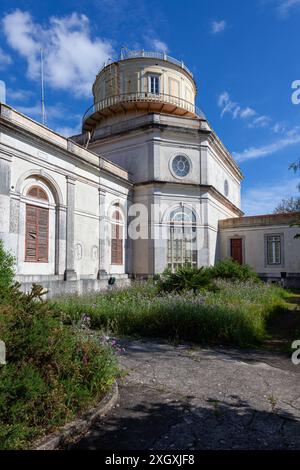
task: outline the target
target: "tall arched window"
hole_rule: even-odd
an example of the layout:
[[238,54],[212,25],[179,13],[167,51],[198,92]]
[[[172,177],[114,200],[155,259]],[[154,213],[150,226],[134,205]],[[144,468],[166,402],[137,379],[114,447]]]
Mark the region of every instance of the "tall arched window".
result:
[[45,190],[38,186],[32,186],[27,193],[27,197],[32,198],[32,204],[28,203],[26,205],[26,217],[25,240],[25,261],[32,262],[48,262],[49,226],[49,209],[45,207],[40,207],[37,203],[48,203],[49,201]]
[[185,207],[181,207],[171,212],[170,217],[169,233],[167,251],[167,259],[168,267],[175,271],[180,266],[187,264],[194,266],[198,265],[197,264],[196,233],[196,219],[193,211]]
[[118,265],[123,265],[123,220],[120,212],[117,205],[115,205],[112,215],[111,226],[111,264]]

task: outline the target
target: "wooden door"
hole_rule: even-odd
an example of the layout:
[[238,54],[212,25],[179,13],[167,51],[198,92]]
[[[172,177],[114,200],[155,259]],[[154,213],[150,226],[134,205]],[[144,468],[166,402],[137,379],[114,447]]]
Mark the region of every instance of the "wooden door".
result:
[[242,238],[233,238],[235,239],[231,239],[231,257],[240,264],[243,264],[243,242]]

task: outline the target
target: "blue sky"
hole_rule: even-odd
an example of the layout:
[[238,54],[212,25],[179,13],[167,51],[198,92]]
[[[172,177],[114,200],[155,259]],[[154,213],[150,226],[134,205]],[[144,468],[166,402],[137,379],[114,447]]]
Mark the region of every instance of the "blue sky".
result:
[[166,50],[172,56],[183,60],[193,73],[198,86],[197,104],[205,113],[211,125],[239,163],[245,178],[243,185],[243,208],[246,214],[270,213],[282,198],[296,195],[298,178],[288,169],[289,164],[300,158],[300,106],[292,103],[292,83],[300,78],[299,44],[300,38],[300,0],[165,0],[76,0],[70,1],[0,0],[0,79],[7,83],[7,103],[40,121],[40,106],[39,51],[42,46],[45,52],[46,99],[47,125],[66,135],[78,132],[82,115],[92,103],[91,86],[96,73],[107,58],[117,57],[123,45],[131,49]]

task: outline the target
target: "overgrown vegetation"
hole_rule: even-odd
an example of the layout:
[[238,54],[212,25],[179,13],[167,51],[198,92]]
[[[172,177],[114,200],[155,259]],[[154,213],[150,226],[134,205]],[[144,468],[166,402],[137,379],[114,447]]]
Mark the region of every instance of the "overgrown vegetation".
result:
[[284,306],[286,292],[278,287],[261,283],[250,268],[238,265],[231,260],[225,260],[213,268],[197,269],[185,266],[175,273],[167,271],[155,281],[144,284],[135,284],[127,289],[110,291],[82,297],[74,296],[61,298],[51,302],[42,302],[42,288],[36,285],[30,294],[21,293],[18,286],[13,284],[13,257],[4,252],[0,243],[0,339],[5,341],[7,349],[7,364],[0,366],[0,449],[15,449],[28,448],[36,438],[57,428],[100,399],[118,373],[112,342],[106,338],[100,341],[104,334],[160,337],[175,341],[189,341],[202,344],[226,344],[244,347],[257,344],[265,338],[267,320],[271,314]]
[[170,269],[166,269],[161,275],[157,276],[157,286],[159,291],[170,292],[174,291],[176,292],[180,292],[185,290],[189,290],[195,293],[201,289],[213,289],[212,278],[209,268],[196,268],[188,265],[178,268],[174,273]]
[[254,282],[260,282],[258,277],[256,273],[249,265],[245,264],[241,265],[235,261],[231,258],[227,258],[217,263],[215,266],[208,268],[210,272],[212,278],[217,279],[227,279],[240,281],[244,281],[251,280]]
[[215,266],[209,267],[203,267],[199,268],[186,265],[179,268],[174,272],[167,268],[161,275],[157,276],[157,284],[159,292],[180,292],[185,290],[189,290],[195,293],[204,289],[207,290],[216,290],[216,285],[214,280],[219,279],[242,280],[242,281],[251,280],[254,282],[259,282],[259,278],[253,269],[248,265],[241,265],[230,258],[218,262]]
[[114,290],[101,294],[78,297],[61,298],[54,302],[54,308],[60,311],[66,321],[70,322],[80,318],[84,313],[90,316],[92,329],[102,329],[117,335],[128,335],[166,338],[173,341],[184,340],[202,344],[228,344],[243,347],[257,344],[265,339],[266,331],[265,327],[267,319],[271,313],[283,307],[285,302],[285,291],[279,287],[258,282],[252,279],[244,281],[215,279],[215,289],[203,289],[203,283],[200,290],[191,289],[178,291],[177,277],[174,291],[162,290],[160,283],[137,284],[130,288],[122,290]]
[[0,301],[4,299],[8,294],[10,287],[13,283],[14,275],[14,263],[15,261],[13,256],[9,253],[5,251],[3,246],[3,242],[4,241],[0,240]]
[[[283,199],[274,210],[274,213],[283,213],[300,212],[300,196],[294,198],[292,197],[288,199]],[[295,173],[300,170],[300,158],[299,160],[292,163],[289,167],[289,169],[292,169]],[[298,214],[297,220],[293,223],[290,225],[300,227],[300,218]],[[295,235],[294,239],[299,239],[300,237],[300,233],[299,233]],[[300,182],[297,186],[300,192]]]
[[0,248],[0,271],[1,285],[0,308],[0,339],[6,343],[6,365],[0,365],[0,449],[15,449],[28,448],[33,440],[44,433],[52,431],[72,418],[86,408],[96,403],[103,395],[114,379],[117,373],[116,361],[111,347],[102,344],[72,325],[66,325],[61,321],[60,314],[52,309],[48,303],[41,300],[42,288],[36,285],[28,296],[20,292],[18,285],[13,285],[13,258],[5,253],[1,243]]

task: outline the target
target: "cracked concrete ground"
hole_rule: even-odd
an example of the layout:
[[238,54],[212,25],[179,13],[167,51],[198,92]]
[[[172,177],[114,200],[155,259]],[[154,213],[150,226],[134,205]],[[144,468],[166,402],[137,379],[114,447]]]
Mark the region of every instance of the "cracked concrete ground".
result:
[[289,358],[265,351],[244,351],[220,348],[208,349],[196,348],[186,345],[174,346],[162,341],[122,340],[121,345],[127,350],[120,358],[121,365],[129,373],[119,383],[120,398],[119,403],[101,422],[96,423],[84,437],[70,448],[73,449],[146,450],[241,449],[300,449],[300,365],[294,366]]

